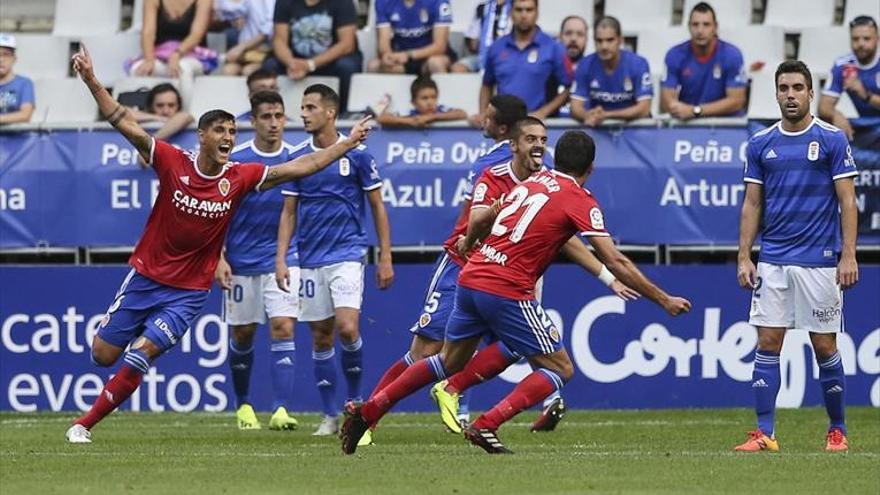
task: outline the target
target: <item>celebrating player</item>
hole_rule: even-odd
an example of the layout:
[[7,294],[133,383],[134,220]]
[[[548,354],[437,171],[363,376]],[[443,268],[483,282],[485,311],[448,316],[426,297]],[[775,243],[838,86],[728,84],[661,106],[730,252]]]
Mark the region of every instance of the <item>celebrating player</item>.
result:
[[[810,106],[814,95],[810,71],[804,63],[792,60],[781,63],[775,72],[776,94],[782,117],[780,122],[752,136],[747,145],[745,174],[746,192],[741,215],[737,277],[741,286],[753,290],[749,323],[757,327],[758,337],[752,384],[756,402],[757,428],[736,450],[745,452],[778,451],[779,447],[775,434],[775,404],[780,385],[780,354],[787,329],[808,330],[819,367],[819,379],[830,423],[826,438],[826,451],[847,451],[848,446],[844,416],[845,374],[836,343],[836,334],[843,331],[842,289],[849,289],[859,280],[856,258],[857,211],[853,178],[858,175],[845,132],[810,115]],[[757,269],[751,259],[751,249],[760,225],[762,239]]]
[[[364,258],[368,245],[364,222],[364,198],[370,203],[380,249],[380,258],[376,276],[378,287],[384,290],[392,284],[393,276],[389,222],[381,194],[382,183],[374,160],[363,145],[349,150],[324,171],[298,183],[299,195],[286,197],[278,234],[278,253],[276,259],[276,279],[282,290],[291,290],[286,256],[286,251],[294,231],[294,221],[299,220],[298,241],[302,281],[291,289],[298,290],[302,303],[301,320],[309,323],[313,339],[313,355],[316,383],[321,396],[324,417],[315,435],[332,435],[338,432],[334,335],[334,329],[338,332],[342,345],[341,359],[349,400],[361,400],[361,379],[363,366],[362,341],[359,331],[359,317],[363,291]],[[305,130],[312,136],[292,154],[296,158],[349,140],[335,129],[339,106],[339,96],[328,86],[317,84],[305,89],[301,110]]]
[[[247,397],[253,360],[253,337],[258,325],[265,323],[268,316],[271,339],[270,349],[273,402],[269,428],[273,430],[293,430],[299,425],[288,413],[292,406],[295,366],[294,326],[299,315],[298,294],[280,291],[275,281],[275,261],[278,224],[284,196],[296,194],[296,182],[290,182],[282,190],[249,195],[244,198],[231,222],[224,251],[217,266],[215,277],[224,290],[224,319],[231,327],[229,362],[236,399],[238,428],[243,429],[260,429],[260,424]],[[283,98],[275,91],[260,91],[251,96],[250,118],[256,137],[232,149],[231,161],[243,163],[261,162],[269,167],[291,160],[294,147],[283,140],[283,131],[286,120]],[[299,275],[297,247],[295,241],[287,247],[286,253],[291,279],[298,283]]]
[[194,156],[152,137],[139,126],[128,110],[115,101],[95,76],[91,58],[84,46],[73,57],[73,66],[93,95],[102,114],[138,151],[145,161],[154,168],[159,179],[160,189],[143,234],[129,261],[133,268],[123,282],[92,343],[91,361],[100,366],[112,366],[124,352],[124,362],[86,414],[77,419],[65,435],[70,443],[91,443],[91,428],[128,398],[139,386],[151,363],[180,340],[201,310],[207,298],[229,224],[243,197],[252,190],[260,191],[318,172],[364,140],[369,129],[366,119],[355,126],[350,136],[325,150],[269,168],[261,164],[235,164],[228,161],[236,136],[234,116],[222,110],[212,110],[202,115],[198,124],[200,152]]
[[508,194],[486,240],[461,272],[453,311],[446,330],[446,341],[440,354],[418,361],[363,405],[349,404],[342,432],[342,449],[345,454],[353,454],[363,433],[400,400],[428,384],[460,370],[474,353],[482,336],[490,332],[512,349],[527,358],[534,369],[508,396],[463,431],[466,439],[490,453],[509,453],[497,437],[496,431],[500,425],[560,388],[573,374],[573,365],[561,342],[561,336],[534,297],[535,283],[564,244],[578,231],[585,235],[611,271],[625,283],[661,306],[670,314],[677,315],[690,310],[689,300],[668,295],[648,280],[631,261],[617,250],[604,226],[603,215],[596,201],[582,186],[592,171],[595,148],[592,139],[583,132],[568,131],[560,139],[556,148],[555,171],[535,174]]

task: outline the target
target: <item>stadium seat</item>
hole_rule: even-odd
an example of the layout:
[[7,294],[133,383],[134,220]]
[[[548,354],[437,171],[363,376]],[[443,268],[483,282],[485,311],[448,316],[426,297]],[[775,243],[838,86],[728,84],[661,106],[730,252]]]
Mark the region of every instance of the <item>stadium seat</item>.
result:
[[195,78],[192,93],[192,99],[189,105],[188,111],[197,120],[204,112],[215,109],[222,109],[236,115],[246,111],[249,107],[247,91],[246,78],[239,76],[200,76]]
[[797,31],[806,27],[831,26],[833,22],[835,7],[835,0],[810,0],[809,4],[801,0],[766,0],[764,24],[782,27],[790,30]]
[[68,76],[70,64],[70,42],[67,38],[43,34],[21,34],[16,36],[17,43],[15,72],[33,78],[63,78]]
[[[650,29],[656,29],[672,25],[673,0],[614,0],[605,3],[605,15],[614,16],[619,20],[625,33]],[[567,5],[569,2],[557,2],[561,5]]]
[[407,111],[410,107],[410,85],[416,76],[410,75],[396,75],[365,73],[360,73],[352,75],[349,97],[348,110],[353,112],[364,110],[372,106],[386,94],[391,95],[391,110],[400,112]]
[[[594,15],[594,4],[593,0],[569,0],[565,1],[552,1],[540,3],[539,12],[539,24],[544,32],[554,35],[559,33],[562,21],[570,15],[578,15],[585,19],[592,30]],[[592,39],[592,31],[590,31],[589,38]]]
[[722,40],[727,41],[735,45],[741,50],[747,72],[750,72],[750,65],[756,62],[761,62],[765,64],[762,70],[774,72],[777,65],[785,59],[785,33],[783,29],[775,26],[763,26],[757,25],[726,28],[722,24],[719,29],[719,36]]
[[32,122],[37,123],[85,122],[96,122],[98,112],[97,105],[86,86],[77,78],[41,79],[34,80],[35,97],[36,101],[35,112],[32,118]]
[[[661,73],[665,71],[665,64],[664,62],[667,51],[673,46],[689,39],[689,34],[687,28],[683,26],[672,26],[674,27],[657,28],[649,30],[643,30],[638,33],[636,45],[636,52],[647,59],[652,73]],[[624,27],[624,34],[628,32],[625,24]]]
[[480,73],[458,74],[453,74],[436,74],[432,76],[438,85],[439,99],[439,103],[451,108],[456,108],[464,110],[470,115],[477,113],[479,109],[479,93],[481,85],[482,77]]
[[55,21],[52,33],[57,36],[82,37],[87,36],[106,35],[118,33],[121,22],[121,0],[57,0],[55,11]]
[[132,9],[132,20],[131,25],[128,31],[135,31],[140,32],[142,28],[143,20],[143,0],[135,0]]
[[824,77],[828,75],[836,59],[850,52],[849,29],[843,26],[835,26],[833,27],[811,28],[804,28],[800,34],[800,41],[798,53],[798,59],[806,63],[813,73]]
[[359,48],[363,56],[363,63],[362,70],[366,72],[369,61],[377,57],[377,44],[376,33],[375,29],[363,28],[356,33]]
[[293,123],[300,124],[300,109],[304,90],[309,86],[313,84],[324,84],[338,92],[340,83],[339,78],[331,76],[311,76],[298,81],[284,77],[278,78],[279,92],[282,96],[285,104],[286,115],[293,118]]
[[[467,31],[473,19],[477,7],[481,2],[483,0],[450,0],[453,16],[453,22],[450,31],[461,32],[463,33]],[[373,13],[375,16],[375,11],[373,7]]]
[[749,96],[748,117],[758,119],[774,119],[778,120],[780,117],[780,112],[778,104],[776,100],[775,81],[775,71],[765,71],[751,73],[751,79]]
[[836,109],[842,113],[846,117],[850,119],[859,118],[858,112],[852,102],[847,92],[843,92],[840,96],[836,105]]
[[[727,26],[745,26],[751,24],[752,16],[752,0],[722,0],[709,2],[716,14],[719,25],[722,29]],[[702,0],[684,0],[683,17],[682,24],[688,25],[689,15],[694,6]]]
[[862,15],[870,15],[877,21],[880,14],[880,0],[846,0],[844,12],[844,26],[848,26],[849,22],[856,17]]
[[96,74],[105,86],[113,87],[118,80],[126,76],[123,65],[126,59],[136,56],[140,53],[140,33],[129,31],[123,33],[85,37],[81,40],[88,49],[93,59]]

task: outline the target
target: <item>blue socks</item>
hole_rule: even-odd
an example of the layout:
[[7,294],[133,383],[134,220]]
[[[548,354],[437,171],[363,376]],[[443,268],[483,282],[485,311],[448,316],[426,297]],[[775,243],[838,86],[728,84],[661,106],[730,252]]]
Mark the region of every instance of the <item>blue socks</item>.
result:
[[425,359],[428,368],[431,372],[435,379],[434,381],[440,381],[445,379],[448,377],[448,373],[442,360],[440,354],[436,354]]
[[276,410],[280,407],[284,407],[288,410],[292,409],[293,395],[295,375],[295,344],[293,339],[285,340],[276,340],[272,339],[270,348],[271,372],[273,395],[272,411]]
[[249,385],[253,360],[253,345],[246,349],[239,349],[234,339],[230,339],[229,347],[230,351],[229,356],[229,363],[231,371],[233,386],[236,399],[236,406],[237,408],[246,403],[249,403],[248,397]]
[[776,400],[780,387],[781,380],[780,375],[780,365],[779,354],[768,351],[756,350],[753,373],[752,388],[755,395],[755,406],[758,427],[765,435],[774,438]]
[[822,389],[823,397],[826,409],[830,422],[829,431],[833,428],[840,428],[845,436],[846,434],[844,403],[845,405],[845,376],[841,358],[838,351],[824,359],[817,356],[817,362],[819,366],[819,379]]
[[360,336],[354,342],[348,343],[342,343],[342,349],[341,362],[345,379],[347,384],[348,394],[348,399],[358,401],[362,400],[361,382],[363,361],[362,340]]
[[322,403],[322,409],[325,416],[337,417],[337,408],[335,403],[336,389],[336,371],[333,359],[335,355],[335,349],[331,349],[324,351],[313,350],[312,356],[314,364],[314,370],[316,385],[320,394]]

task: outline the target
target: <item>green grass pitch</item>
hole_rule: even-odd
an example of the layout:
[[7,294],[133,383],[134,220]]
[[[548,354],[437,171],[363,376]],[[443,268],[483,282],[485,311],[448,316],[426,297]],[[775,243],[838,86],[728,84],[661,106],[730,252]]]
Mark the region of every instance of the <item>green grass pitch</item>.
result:
[[[300,415],[301,429],[295,432],[237,431],[232,414],[174,414],[116,413],[95,429],[92,445],[68,445],[63,436],[72,415],[48,414],[0,414],[0,493],[5,494],[302,494],[448,494],[713,493],[880,494],[880,408],[849,408],[850,453],[832,454],[823,452],[826,421],[822,408],[779,411],[777,430],[782,450],[779,454],[736,454],[731,450],[753,423],[751,410],[572,411],[554,433],[532,434],[527,428],[535,413],[525,413],[499,431],[500,437],[517,455],[492,457],[442,429],[435,414],[391,414],[379,425],[374,446],[360,448],[354,457],[341,456],[338,439],[310,436],[319,419],[315,414]],[[259,414],[265,428],[269,415]]]

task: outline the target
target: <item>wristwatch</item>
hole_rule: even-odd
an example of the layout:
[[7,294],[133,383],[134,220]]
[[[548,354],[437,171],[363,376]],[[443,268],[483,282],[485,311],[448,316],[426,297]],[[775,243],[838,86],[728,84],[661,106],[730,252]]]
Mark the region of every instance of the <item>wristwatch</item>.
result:
[[315,59],[308,59],[307,61],[308,69],[310,73],[314,72],[316,69],[316,62],[313,60]]
[[694,117],[700,117],[702,113],[703,110],[701,106],[699,105],[695,105],[692,110]]

